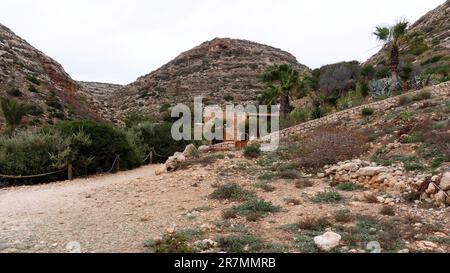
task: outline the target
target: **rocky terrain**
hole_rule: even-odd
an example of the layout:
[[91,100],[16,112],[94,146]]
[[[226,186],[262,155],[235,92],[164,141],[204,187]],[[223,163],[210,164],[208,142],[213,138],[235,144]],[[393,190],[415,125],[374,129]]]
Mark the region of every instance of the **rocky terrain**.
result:
[[308,71],[307,67],[298,63],[295,57],[288,53],[272,47],[244,40],[228,39],[216,39],[206,42],[195,48],[183,53],[173,60],[159,69],[145,76],[141,77],[135,82],[126,86],[120,91],[120,95],[113,98],[111,104],[117,112],[117,116],[122,117],[128,112],[138,110],[158,116],[170,107],[180,103],[193,104],[193,96],[203,96],[205,103],[225,104],[226,102],[247,103],[256,101],[258,95],[264,88],[260,77],[270,65],[284,63],[292,64],[301,71]]
[[[408,39],[402,44],[401,53],[402,67],[407,63],[413,64],[415,70],[421,70],[427,74],[432,74],[434,73],[448,76],[450,72],[450,1],[446,1],[445,3],[428,13],[410,26]],[[366,63],[378,66],[384,66],[389,64],[389,55],[387,49],[382,49],[381,51],[369,59]]]
[[[0,24],[0,97],[4,97],[16,100],[30,105],[32,110],[26,121],[32,125],[39,125],[48,122],[53,122],[58,120],[78,118],[101,120],[101,117],[97,113],[96,108],[86,101],[86,98],[80,90],[80,85],[76,82],[66,73],[61,65],[43,53],[33,47],[6,27]],[[3,117],[0,115],[0,128],[4,125]]]
[[[413,100],[405,102],[402,96],[367,105],[375,110],[372,116],[363,116],[359,107],[285,130],[279,150],[250,157],[240,150],[225,150],[220,146],[195,148],[191,145],[164,166],[148,166],[132,171],[44,185],[0,189],[0,252],[70,252],[74,253],[111,252],[247,252],[254,253],[277,252],[328,252],[351,253],[381,252],[408,253],[438,252],[447,253],[450,249],[450,210],[448,197],[450,172],[444,159],[435,164],[438,153],[448,151],[445,145],[441,151],[439,144],[449,144],[450,114],[450,89],[448,83],[409,94]],[[305,145],[310,137],[316,137],[325,125],[339,131],[359,130],[370,137],[364,139],[367,148],[363,154],[347,160],[315,169],[304,168],[304,160],[308,155]],[[322,150],[334,150],[344,143],[332,143],[328,146],[318,146]],[[425,123],[427,135],[420,135]],[[12,202],[19,199],[24,202]]]
[[[221,252],[331,252],[350,253],[383,252],[405,253],[416,252],[450,252],[450,81],[420,90],[342,111],[282,130],[280,148],[274,152],[238,150],[222,145],[196,147],[190,144],[183,153],[176,153],[163,165],[152,165],[126,172],[102,175],[51,184],[5,188],[0,189],[0,253],[33,252]],[[259,78],[270,64],[289,63],[308,74],[309,69],[298,63],[295,57],[278,49],[243,40],[215,39],[182,54],[166,65],[126,86],[98,83],[73,81],[61,66],[0,25],[0,95],[34,105],[37,112],[27,118],[27,123],[37,125],[62,119],[79,118],[103,119],[120,123],[126,114],[135,111],[161,116],[175,103],[192,103],[194,96],[203,95],[206,103],[245,103],[255,101],[263,87]],[[411,31],[425,35],[426,47],[414,52],[408,47],[403,48],[404,58],[421,65],[425,70],[448,66],[448,18],[449,0],[413,25]],[[386,62],[383,51],[370,59],[369,63],[381,65]]]
[[109,121],[118,122],[114,118],[115,112],[110,102],[114,97],[120,97],[120,91],[123,86],[121,85],[104,83],[92,82],[77,82],[80,86],[80,91],[83,96],[87,98],[87,103],[93,107],[102,118]]

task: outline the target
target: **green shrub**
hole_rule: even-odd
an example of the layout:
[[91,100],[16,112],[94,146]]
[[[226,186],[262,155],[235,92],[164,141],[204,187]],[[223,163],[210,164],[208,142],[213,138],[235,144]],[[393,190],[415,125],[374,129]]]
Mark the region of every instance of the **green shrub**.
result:
[[393,207],[391,206],[385,205],[385,207],[384,205],[380,211],[380,214],[388,216],[395,216],[395,211]]
[[399,97],[399,101],[398,104],[399,106],[403,106],[408,104],[412,102],[413,100],[413,98],[409,95],[403,95]]
[[311,117],[313,120],[322,118],[322,117],[326,116],[327,112],[324,108],[319,105],[317,105],[312,109],[311,113]]
[[303,229],[301,230],[316,231],[324,231],[324,230],[332,225],[327,217],[306,217],[298,222],[298,228]]
[[232,253],[240,253],[251,252],[253,253],[261,251],[264,247],[262,239],[249,235],[244,235],[242,236],[219,237],[217,241],[220,247],[226,251]]
[[303,253],[315,253],[319,252],[319,250],[314,242],[313,238],[309,236],[305,235],[298,235],[294,240],[294,247],[298,248]]
[[255,188],[256,187],[265,191],[266,192],[271,192],[275,191],[276,188],[272,185],[266,182],[259,182],[255,184]]
[[32,75],[30,75],[26,77],[27,80],[37,85],[40,85],[40,81],[34,76]]
[[155,151],[154,158],[159,162],[165,162],[169,157],[173,155],[177,152],[182,152],[189,143],[188,141],[175,141],[172,137],[171,130],[173,126],[169,123],[153,123],[148,121],[146,122],[142,122],[134,126],[130,129],[140,140],[140,144],[147,154],[151,151]]
[[350,90],[348,93],[343,96],[340,97],[337,101],[337,107],[339,110],[343,110],[359,106],[362,104],[364,98],[361,92],[361,90],[355,90],[357,91]]
[[8,96],[9,95],[15,97],[20,97],[22,96],[22,92],[18,89],[16,88],[14,88],[7,91]]
[[248,215],[254,213],[259,213],[263,214],[279,212],[281,207],[275,206],[270,202],[269,202],[262,200],[258,200],[254,199],[254,200],[249,201],[246,203],[232,208],[233,211],[240,215]]
[[136,139],[130,139],[132,135],[128,134],[123,130],[108,124],[98,123],[91,121],[66,121],[43,129],[51,132],[56,130],[66,137],[70,136],[80,131],[84,132],[91,140],[91,144],[86,146],[81,147],[80,152],[86,158],[92,158],[91,164],[85,168],[83,162],[78,162],[74,165],[77,175],[91,174],[101,172],[109,171],[118,157],[120,158],[119,165],[121,170],[126,170],[140,166],[143,159],[143,155],[138,146]]
[[145,123],[147,122],[152,123],[156,123],[156,120],[150,117],[139,112],[131,111],[133,112],[128,113],[125,118],[124,121],[127,128],[131,128],[140,124],[141,123]]
[[290,113],[289,117],[299,123],[307,122],[311,117],[311,110],[309,107],[305,107],[303,108],[298,108],[294,110],[294,111]]
[[35,93],[39,93],[39,90],[34,86],[30,86],[28,89],[30,92]]
[[353,220],[353,216],[350,211],[351,210],[345,209],[340,209],[342,210],[338,210],[335,214],[335,220],[340,223],[347,223],[352,221]]
[[422,91],[420,92],[413,97],[413,100],[416,101],[420,101],[429,99],[433,96],[432,95],[430,91]]
[[237,212],[232,209],[226,209],[222,211],[222,218],[226,220],[230,219],[234,219],[237,218]]
[[386,66],[382,66],[378,68],[375,74],[375,79],[378,79],[389,78],[391,74],[390,68]]
[[364,108],[362,111],[362,115],[365,116],[371,116],[375,113],[375,109],[371,108]]
[[217,189],[211,194],[211,197],[215,199],[226,200],[224,199],[235,200],[240,201],[247,200],[254,197],[254,193],[251,192],[244,189],[240,186],[237,184],[227,184],[221,186]]
[[299,177],[299,172],[295,170],[283,170],[279,172],[279,177],[283,179],[293,180],[294,179],[298,179]]
[[159,112],[162,113],[167,112],[171,107],[171,105],[169,104],[164,104],[160,106]]
[[174,253],[178,254],[183,253],[194,253],[195,251],[189,244],[188,239],[184,236],[180,234],[173,234],[169,235],[165,235],[162,239],[158,240],[150,240],[145,243],[145,247],[149,248],[155,253]]
[[410,121],[413,117],[414,116],[412,112],[405,111],[405,112],[400,113],[399,117],[401,120],[407,122],[405,121]]
[[301,189],[302,189],[314,186],[314,183],[309,179],[305,179],[307,178],[303,179],[302,179],[298,181],[296,181],[295,186],[296,188]]
[[[66,168],[68,163],[76,160],[83,161],[89,165],[89,159],[82,156],[81,149],[89,146],[91,142],[87,135],[83,131],[79,131],[67,136],[63,135],[59,132],[55,131],[42,131],[34,132],[26,131],[15,135],[14,137],[0,136],[0,173],[15,176],[27,176],[38,175]],[[19,183],[30,184],[50,181],[67,178],[66,173],[62,173],[46,177],[6,181],[6,183]]]
[[55,94],[52,94],[48,99],[47,97],[46,103],[48,106],[54,108],[58,110],[63,110],[63,106],[60,101]]
[[324,192],[320,192],[313,198],[313,202],[318,203],[337,203],[342,201],[343,199],[343,198],[338,192],[334,191],[326,191]]
[[261,152],[261,145],[257,143],[249,145],[244,149],[244,156],[250,158],[256,158],[260,156]]
[[225,95],[224,98],[225,101],[230,102],[234,100],[234,97],[230,95]]
[[44,113],[43,109],[40,106],[32,104],[27,106],[28,110],[27,113],[30,115],[35,116],[39,116],[43,114]]

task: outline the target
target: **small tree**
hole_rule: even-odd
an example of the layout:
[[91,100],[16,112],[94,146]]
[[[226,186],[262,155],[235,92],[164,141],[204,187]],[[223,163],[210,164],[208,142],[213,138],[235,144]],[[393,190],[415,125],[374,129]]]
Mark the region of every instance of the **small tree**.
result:
[[373,34],[377,37],[378,40],[382,42],[390,48],[390,53],[391,71],[393,82],[394,87],[398,85],[399,68],[400,58],[400,46],[406,39],[409,23],[405,19],[401,19],[394,25],[390,27],[377,26],[376,30]]
[[302,80],[298,71],[294,69],[292,65],[283,64],[281,65],[272,65],[269,69],[263,76],[263,82],[267,84],[267,89],[260,98],[260,102],[265,103],[270,105],[278,101],[280,102],[280,110],[282,118],[286,118],[292,109],[290,103],[290,101],[293,96],[302,97],[306,95],[306,91],[308,87],[307,80]]
[[10,100],[5,98],[1,98],[1,108],[7,124],[7,131],[6,131],[10,136],[13,135],[17,127],[21,124],[23,117],[27,115],[29,108],[27,105],[16,102],[18,101]]

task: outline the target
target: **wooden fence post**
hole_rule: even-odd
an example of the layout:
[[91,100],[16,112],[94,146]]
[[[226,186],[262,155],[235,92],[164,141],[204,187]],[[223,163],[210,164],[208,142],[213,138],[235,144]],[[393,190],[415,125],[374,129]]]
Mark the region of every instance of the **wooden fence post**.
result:
[[68,180],[73,180],[73,168],[72,164],[69,164],[68,167]]

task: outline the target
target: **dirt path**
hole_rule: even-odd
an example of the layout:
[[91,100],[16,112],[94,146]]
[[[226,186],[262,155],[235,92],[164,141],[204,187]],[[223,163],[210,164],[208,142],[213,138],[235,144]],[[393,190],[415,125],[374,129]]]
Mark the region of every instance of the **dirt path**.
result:
[[202,193],[197,193],[188,180],[180,181],[164,181],[164,178],[155,176],[155,170],[158,166],[147,166],[139,169],[112,175],[107,175],[44,185],[12,188],[0,190],[0,252],[66,252],[66,245],[70,242],[79,242],[83,252],[144,252],[143,243],[147,239],[157,236],[169,227],[183,223],[184,219],[179,216],[184,210],[184,206],[201,204]]
[[[213,239],[217,236],[238,235],[252,235],[260,237],[266,242],[287,245],[291,251],[298,251],[294,238],[299,231],[287,231],[279,228],[315,218],[334,219],[334,214],[339,210],[347,209],[354,215],[372,216],[384,221],[396,218],[405,230],[422,235],[417,240],[423,240],[437,236],[442,239],[439,246],[431,242],[425,242],[433,247],[427,251],[448,252],[448,241],[450,214],[449,208],[436,209],[422,208],[406,203],[395,204],[395,216],[379,215],[383,204],[375,204],[364,201],[364,190],[346,192],[340,191],[344,201],[337,203],[317,203],[312,201],[313,197],[330,189],[328,179],[311,179],[312,185],[306,188],[297,188],[294,180],[276,179],[270,183],[275,187],[274,191],[265,191],[255,187],[262,170],[255,161],[245,159],[238,152],[205,164],[197,164],[179,171],[156,176],[155,171],[159,166],[149,166],[123,173],[94,177],[44,185],[0,189],[0,252],[48,252],[52,253],[69,252],[65,247],[72,242],[81,244],[81,252],[122,253],[145,252],[144,241],[161,235],[170,227],[178,231],[188,229],[205,231],[201,239]],[[223,210],[242,203],[237,201],[215,200],[209,197],[216,187],[228,183],[237,183],[248,190],[255,191],[258,197],[282,208],[279,213],[269,215],[257,222],[249,221],[244,217],[223,221],[222,216]],[[409,238],[405,245],[418,250],[416,238]],[[342,227],[356,226],[356,219],[347,224],[333,223]],[[286,200],[297,199],[300,205],[289,205]]]

